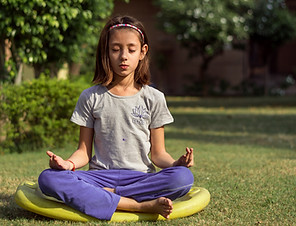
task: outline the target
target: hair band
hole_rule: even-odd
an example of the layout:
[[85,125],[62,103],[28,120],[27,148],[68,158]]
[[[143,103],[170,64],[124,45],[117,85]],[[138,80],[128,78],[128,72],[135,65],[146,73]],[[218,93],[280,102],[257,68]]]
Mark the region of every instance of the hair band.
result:
[[111,26],[109,30],[111,30],[115,28],[122,27],[127,27],[132,28],[136,30],[140,33],[143,40],[144,40],[144,35],[142,31],[137,27],[133,25],[129,24],[116,24],[112,26]]

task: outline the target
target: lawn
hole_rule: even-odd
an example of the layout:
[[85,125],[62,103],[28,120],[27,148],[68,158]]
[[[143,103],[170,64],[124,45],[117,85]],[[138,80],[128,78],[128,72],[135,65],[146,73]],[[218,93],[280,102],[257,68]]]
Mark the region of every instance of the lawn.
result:
[[[296,97],[274,98],[194,98],[168,97],[169,107],[175,119],[174,123],[166,127],[166,148],[176,158],[182,154],[186,146],[195,147],[195,166],[191,168],[195,178],[195,185],[207,188],[211,194],[211,200],[208,206],[201,212],[186,218],[160,222],[125,223],[129,225],[249,225],[296,225],[296,101]],[[58,221],[42,217],[19,208],[13,201],[13,195],[18,184],[26,180],[36,181],[40,172],[47,167],[48,161],[43,149],[38,152],[31,152],[20,154],[9,154],[0,156],[0,225],[94,225],[98,222],[88,223],[89,224]],[[77,145],[69,145],[67,148],[53,150],[59,154],[67,158]],[[101,222],[100,225],[118,225],[114,223]]]

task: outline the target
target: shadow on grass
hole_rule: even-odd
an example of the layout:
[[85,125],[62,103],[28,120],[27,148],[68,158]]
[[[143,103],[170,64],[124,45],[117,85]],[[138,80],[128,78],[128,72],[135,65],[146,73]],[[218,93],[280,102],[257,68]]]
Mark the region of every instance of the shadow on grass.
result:
[[288,149],[292,149],[296,147],[296,142],[293,140],[288,141],[284,140],[274,139],[276,138],[256,137],[247,137],[243,135],[234,135],[230,136],[216,135],[201,134],[189,133],[191,132],[186,133],[174,132],[169,131],[167,132],[166,133],[166,139],[177,140],[184,140],[193,141],[201,143],[217,144],[224,145],[238,145],[251,146],[249,147],[255,146],[259,147],[257,146],[268,148]]
[[231,115],[221,114],[214,114],[198,113],[194,114],[176,113],[174,115],[175,121],[166,131],[166,138],[168,139],[189,140],[217,144],[233,144],[253,146],[259,146],[271,148],[285,148],[292,149],[296,147],[296,115],[266,115],[262,114],[258,115],[254,114],[250,115],[238,114]]
[[223,107],[227,108],[229,107],[233,108],[246,107],[268,107],[266,106],[273,107],[287,107],[296,106],[296,97],[261,97],[239,98],[241,97],[235,98],[209,98],[187,97],[179,98],[177,97],[167,97],[168,107],[206,107],[210,108],[217,107]]
[[178,113],[173,114],[175,122],[171,125],[179,129],[192,128],[198,130],[212,131],[230,133],[241,133],[239,132],[248,133],[255,133],[269,135],[277,134],[281,134],[296,135],[296,115],[289,114],[283,115],[274,115],[254,114],[250,115],[246,114],[235,114],[231,115],[223,114],[214,114],[198,113],[194,114]]
[[34,219],[35,220],[50,221],[51,219],[42,216],[28,211],[24,209],[23,209],[16,204],[14,200],[14,195],[9,195],[1,193],[0,194],[0,204],[2,204],[0,208],[0,217],[1,219],[12,220],[21,220],[25,219],[30,220]]

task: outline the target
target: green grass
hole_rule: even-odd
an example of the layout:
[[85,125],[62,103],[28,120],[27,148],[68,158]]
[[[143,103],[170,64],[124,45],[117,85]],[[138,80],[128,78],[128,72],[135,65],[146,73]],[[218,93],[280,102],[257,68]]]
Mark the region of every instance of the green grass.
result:
[[[176,122],[166,127],[166,142],[167,150],[176,158],[182,154],[186,146],[192,146],[195,150],[195,165],[192,169],[195,179],[195,185],[207,188],[211,194],[211,200],[208,206],[201,212],[186,218],[162,222],[149,222],[125,223],[129,225],[256,225],[296,225],[296,107],[296,98],[228,98],[208,99],[169,97],[168,103]],[[86,224],[60,221],[42,217],[19,208],[13,201],[13,195],[18,184],[26,180],[36,181],[40,172],[47,167],[48,161],[44,151],[21,154],[12,154],[0,156],[0,225],[95,225],[95,222]],[[76,148],[70,144],[68,148],[53,150],[66,157]],[[103,225],[118,225],[114,223],[102,222]]]

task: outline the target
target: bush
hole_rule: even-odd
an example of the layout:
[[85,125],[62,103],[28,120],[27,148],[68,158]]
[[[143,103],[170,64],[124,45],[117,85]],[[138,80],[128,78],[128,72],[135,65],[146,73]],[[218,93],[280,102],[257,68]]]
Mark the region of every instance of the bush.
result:
[[69,121],[75,106],[77,100],[81,92],[86,87],[81,87],[81,84],[75,83],[65,80],[49,79],[44,77],[28,82],[24,82],[21,86],[9,85],[3,85],[0,91],[0,112],[2,133],[1,136],[5,138],[0,144],[1,149],[0,152],[22,152],[25,150],[33,150],[40,147],[51,146],[59,146],[67,142],[74,141],[78,139],[78,130],[77,126]]

